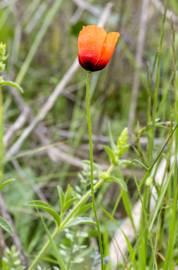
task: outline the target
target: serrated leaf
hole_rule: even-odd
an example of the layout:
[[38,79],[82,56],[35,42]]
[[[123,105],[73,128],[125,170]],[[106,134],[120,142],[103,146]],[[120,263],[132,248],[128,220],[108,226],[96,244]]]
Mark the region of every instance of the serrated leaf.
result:
[[11,226],[4,218],[0,217],[0,227],[11,235],[13,234],[13,230]]
[[111,148],[108,146],[104,146],[104,149],[106,153],[107,153],[111,163],[114,165],[117,165],[118,160],[115,153],[112,148]]
[[92,218],[84,217],[78,217],[74,219],[67,224],[67,227],[77,226],[78,225],[85,224],[85,225],[87,224],[94,225],[96,224],[94,220]]
[[110,176],[107,180],[108,181],[109,179],[109,182],[114,182],[120,185],[121,189],[125,191],[127,191],[127,186],[125,182],[122,178],[119,178],[114,176]]
[[6,186],[11,183],[15,181],[15,179],[14,178],[10,178],[1,182],[0,183],[0,190],[1,190]]
[[51,207],[48,203],[38,200],[34,200],[30,202],[29,201],[29,206],[32,207],[40,209],[46,212],[53,217],[57,224],[59,225],[60,221],[60,215],[56,212],[57,211],[53,209],[52,206]]

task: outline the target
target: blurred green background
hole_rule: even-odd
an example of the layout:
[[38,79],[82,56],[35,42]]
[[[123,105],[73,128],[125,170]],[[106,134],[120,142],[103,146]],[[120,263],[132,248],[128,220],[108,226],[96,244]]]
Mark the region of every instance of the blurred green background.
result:
[[[6,136],[17,119],[20,126],[7,137],[7,151],[21,135],[23,131],[36,116],[43,105],[71,66],[77,56],[77,36],[83,25],[96,24],[108,1],[102,0],[94,1],[50,0],[0,0],[0,41],[6,43],[8,57],[5,78],[17,81],[24,89],[23,95],[13,89],[4,93],[5,119],[5,126]],[[23,144],[21,149],[5,166],[6,177],[12,176],[18,180],[3,191],[8,210],[14,222],[24,250],[27,257],[39,248],[44,231],[37,216],[34,211],[26,206],[28,201],[37,198],[48,200],[55,206],[57,195],[55,186],[60,185],[66,187],[68,183],[81,189],[79,173],[82,167],[83,161],[88,159],[87,125],[85,115],[85,71],[79,68],[60,95],[40,126],[37,132],[33,131]],[[105,27],[107,31],[118,31],[122,34],[115,53],[110,63],[102,72],[92,73],[92,115],[95,151],[95,161],[100,164],[107,164],[107,158],[102,146],[110,142],[109,135],[111,130],[115,139],[124,127],[128,126],[129,116],[132,100],[133,83],[136,75],[139,82],[137,102],[132,132],[132,141],[137,142],[137,132],[147,125],[147,106],[150,93],[148,89],[148,78],[154,64],[154,60],[159,47],[163,14],[162,5],[166,6],[166,1],[158,1],[150,0],[148,7],[143,13],[147,18],[147,23],[144,27],[143,53],[141,53],[142,68],[138,68],[138,61],[139,45],[138,36],[143,26],[140,20],[142,13],[142,1],[136,0],[112,0],[112,10]],[[161,67],[161,80],[159,91],[158,121],[166,122],[172,121],[173,116],[170,109],[173,103],[173,90],[170,83],[173,64],[172,53],[172,22],[174,20],[175,42],[178,46],[178,0],[168,0],[167,6],[171,13],[165,24],[164,40],[160,63]],[[131,180],[133,175],[136,178],[143,174],[142,168],[134,168],[123,171],[131,191],[135,190],[135,186]],[[114,206],[110,198],[116,196],[115,187],[112,187],[102,195],[108,194],[102,204],[109,208]],[[157,131],[154,151],[168,132],[164,129]],[[131,150],[130,157],[139,157],[139,151]],[[6,242],[10,247],[13,240],[5,236]],[[115,216],[124,217],[125,212],[118,211]],[[114,231],[118,225],[112,225],[108,230]],[[76,240],[69,238],[67,243],[70,247],[71,242]],[[50,152],[54,147],[58,151],[55,157],[55,152]],[[156,83],[153,76],[152,84]]]

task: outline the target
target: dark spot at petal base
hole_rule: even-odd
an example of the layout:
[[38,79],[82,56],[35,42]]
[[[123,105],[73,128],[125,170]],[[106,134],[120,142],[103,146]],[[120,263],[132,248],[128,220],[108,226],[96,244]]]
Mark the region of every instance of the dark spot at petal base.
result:
[[80,64],[85,70],[93,72],[98,71],[103,69],[106,65],[98,65],[94,64],[91,60],[86,60],[82,62],[82,60],[81,62],[79,57],[79,62]]

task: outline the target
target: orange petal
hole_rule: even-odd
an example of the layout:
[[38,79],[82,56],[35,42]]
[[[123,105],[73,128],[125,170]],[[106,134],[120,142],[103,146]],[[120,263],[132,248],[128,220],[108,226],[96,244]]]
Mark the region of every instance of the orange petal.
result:
[[120,33],[116,32],[111,32],[107,34],[103,47],[102,51],[101,56],[97,64],[97,66],[101,69],[107,65],[111,58],[115,49],[116,45],[117,42],[120,36]]
[[107,34],[104,29],[95,25],[88,25],[90,26],[83,27],[79,34],[78,41],[78,55],[80,64],[86,69],[91,71],[94,69],[93,68],[101,57],[101,54],[103,49],[103,45]]

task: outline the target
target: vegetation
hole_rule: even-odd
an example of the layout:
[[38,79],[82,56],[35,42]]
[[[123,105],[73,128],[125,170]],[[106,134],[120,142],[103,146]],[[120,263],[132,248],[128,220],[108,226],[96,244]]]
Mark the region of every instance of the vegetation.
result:
[[[36,0],[28,1],[16,0],[10,1],[0,0],[0,270],[46,270],[50,269],[74,270],[112,270],[116,269],[143,270],[173,270],[178,269],[178,109],[178,0],[163,1],[158,0],[112,1],[112,9],[108,1],[87,0]],[[121,36],[111,61],[105,69],[89,74],[80,67],[76,59],[78,53],[77,42],[78,35],[83,25],[97,24],[102,23],[107,31],[120,32]]]

